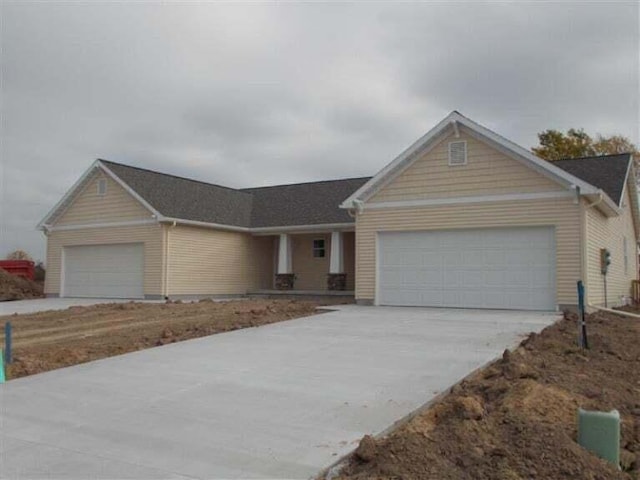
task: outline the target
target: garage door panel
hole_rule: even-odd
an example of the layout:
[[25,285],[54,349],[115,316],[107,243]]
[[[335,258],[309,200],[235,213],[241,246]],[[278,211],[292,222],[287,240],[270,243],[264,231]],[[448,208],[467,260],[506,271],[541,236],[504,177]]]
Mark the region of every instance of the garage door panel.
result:
[[143,298],[144,254],[144,244],[116,244],[114,245],[92,245],[70,246],[64,248],[63,285],[63,295],[69,297],[129,298]]
[[[378,303],[385,305],[401,305],[481,308],[504,308],[550,310],[555,308],[555,235],[553,227],[519,227],[508,229],[489,229],[423,232],[387,232],[379,234],[379,253]],[[404,254],[400,259],[397,254],[399,250]]]

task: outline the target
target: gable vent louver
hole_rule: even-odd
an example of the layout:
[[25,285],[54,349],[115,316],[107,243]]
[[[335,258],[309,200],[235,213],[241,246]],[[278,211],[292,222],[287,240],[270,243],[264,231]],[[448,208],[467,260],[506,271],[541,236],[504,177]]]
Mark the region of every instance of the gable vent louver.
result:
[[449,157],[448,162],[450,166],[466,165],[467,159],[466,141],[455,141],[449,143]]

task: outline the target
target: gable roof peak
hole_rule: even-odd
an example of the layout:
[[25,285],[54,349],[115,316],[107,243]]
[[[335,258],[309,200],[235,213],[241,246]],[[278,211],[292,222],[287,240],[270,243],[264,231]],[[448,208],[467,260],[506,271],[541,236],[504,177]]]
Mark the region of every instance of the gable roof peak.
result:
[[342,203],[341,208],[355,208],[354,201],[365,201],[370,198],[385,185],[416,161],[421,154],[441,139],[443,135],[451,131],[457,132],[459,127],[464,127],[466,132],[482,139],[490,143],[497,149],[517,160],[539,173],[548,177],[567,188],[579,187],[582,193],[589,194],[597,193],[599,189],[558,167],[534,155],[533,153],[454,110],[430,130],[399,155],[390,163],[382,169],[370,180]]

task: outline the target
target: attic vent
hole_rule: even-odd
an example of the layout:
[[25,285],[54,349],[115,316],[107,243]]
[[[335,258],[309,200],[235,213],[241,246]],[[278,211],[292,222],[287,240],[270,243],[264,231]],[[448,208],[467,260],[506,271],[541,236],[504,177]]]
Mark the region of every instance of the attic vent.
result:
[[467,161],[466,141],[455,141],[449,143],[449,155],[448,164],[451,166],[466,165]]

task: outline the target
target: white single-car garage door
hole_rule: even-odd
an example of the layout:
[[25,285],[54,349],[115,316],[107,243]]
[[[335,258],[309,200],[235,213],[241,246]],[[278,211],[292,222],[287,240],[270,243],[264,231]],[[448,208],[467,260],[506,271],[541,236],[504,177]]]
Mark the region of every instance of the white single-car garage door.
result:
[[508,228],[406,232],[382,232],[378,234],[378,274],[377,303],[381,305],[544,310],[556,309],[555,254],[555,235],[553,227],[533,227],[529,228]]
[[113,245],[94,245],[72,246],[64,247],[63,288],[62,295],[67,297],[124,298],[143,298],[144,244],[115,244]]

